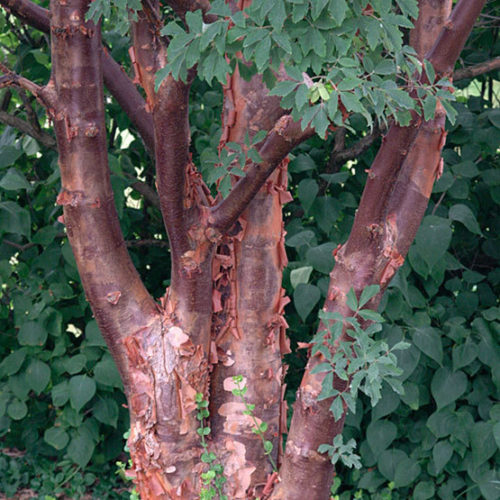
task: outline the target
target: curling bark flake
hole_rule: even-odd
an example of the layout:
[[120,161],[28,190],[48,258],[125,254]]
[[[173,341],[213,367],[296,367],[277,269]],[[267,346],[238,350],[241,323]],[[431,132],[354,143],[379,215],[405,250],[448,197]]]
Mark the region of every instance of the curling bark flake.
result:
[[[2,81],[34,92],[53,120],[57,138],[62,185],[57,201],[63,208],[65,226],[87,297],[122,377],[131,417],[130,447],[138,492],[143,499],[198,499],[205,464],[200,461],[201,448],[197,430],[195,394],[201,393],[210,401],[212,437],[209,445],[223,465],[228,482],[225,491],[230,499],[263,498],[294,500],[302,498],[307,483],[309,498],[328,499],[333,468],[328,457],[317,452],[319,444],[328,443],[342,431],[344,416],[336,423],[329,410],[331,401],[317,401],[324,375],[310,373],[322,355],[310,357],[298,394],[284,456],[280,448],[281,435],[286,429],[286,406],[283,400],[285,367],[281,358],[289,349],[283,312],[288,301],[281,286],[282,270],[287,264],[281,206],[292,198],[287,191],[287,153],[314,132],[307,128],[304,132],[279,105],[279,98],[269,96],[260,76],[244,82],[236,69],[224,92],[222,149],[231,141],[244,146],[246,133],[251,139],[259,129],[269,133],[257,147],[262,163],[247,162],[245,178],[236,179],[227,199],[212,199],[190,157],[188,111],[191,73],[186,84],[167,77],[156,92],[153,75],[165,64],[166,44],[159,34],[159,0],[148,0],[132,28],[134,45],[130,52],[137,82],[144,88],[150,113],[133,84],[117,65],[101,66],[108,56],[102,49],[99,27],[84,21],[90,0],[50,0],[50,22],[46,11],[26,0],[0,2],[51,34],[52,75],[44,88],[13,74]],[[347,314],[346,295],[352,286],[357,294],[369,284],[381,284],[382,292],[404,260],[427,206],[434,180],[442,171],[441,151],[445,141],[444,111],[439,104],[433,119],[425,123],[415,114],[409,127],[391,126],[373,163],[348,241],[334,252],[335,261],[324,309]],[[139,110],[136,124],[155,159],[160,206],[169,237],[172,262],[171,285],[158,304],[146,291],[126,250],[113,200],[107,157],[102,80],[104,71],[108,86],[121,97],[125,111]],[[449,75],[485,0],[459,0],[447,21],[451,0],[420,0],[420,14],[411,38],[421,58],[425,53],[440,78]],[[273,458],[281,467],[274,473],[240,401],[231,394],[232,375],[243,375],[248,391],[245,399],[255,405],[255,417],[269,424],[266,437],[274,443]],[[207,23],[208,0],[176,1],[167,2],[182,19],[188,10],[204,9]],[[334,386],[345,390],[347,382],[335,379]],[[368,304],[376,309],[381,293]],[[240,0],[239,8],[249,5],[251,0]]]

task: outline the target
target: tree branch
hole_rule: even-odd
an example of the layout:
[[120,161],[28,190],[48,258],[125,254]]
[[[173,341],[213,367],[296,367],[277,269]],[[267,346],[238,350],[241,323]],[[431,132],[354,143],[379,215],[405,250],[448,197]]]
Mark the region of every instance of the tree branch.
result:
[[123,339],[152,322],[157,314],[157,306],[146,290],[127,252],[114,203],[107,160],[107,150],[102,79],[102,58],[100,29],[91,22],[84,22],[88,0],[66,0],[64,4],[57,0],[51,0],[51,38],[52,68],[51,83],[58,100],[59,110],[53,117],[58,145],[62,188],[56,202],[64,209],[64,221],[86,295],[92,307],[93,312],[121,373],[127,393],[130,382],[128,375],[130,369]]
[[424,0],[419,0],[418,4],[419,10],[419,15],[414,23],[414,27],[410,33],[410,44],[416,51],[421,60],[431,48],[439,35],[443,26],[448,18],[450,14],[452,6],[452,0],[435,0],[431,2]]
[[262,160],[259,164],[253,163],[245,169],[246,175],[236,183],[229,195],[212,210],[209,219],[209,224],[221,232],[227,231],[246,208],[255,195],[263,185],[269,176],[294,147],[313,135],[315,130],[309,127],[303,131],[300,122],[294,122],[290,115],[284,115],[278,121],[267,136],[259,151]]
[[474,78],[483,74],[496,70],[500,69],[500,57],[496,57],[496,58],[486,61],[464,68],[457,69],[453,74],[453,80],[455,81],[465,79]]
[[203,18],[206,23],[212,22],[216,20],[216,16],[207,15],[207,13],[211,8],[209,0],[166,0],[164,3],[170,6],[175,13],[183,20],[185,19],[185,16],[188,11],[195,11],[201,9],[203,13]]
[[[106,86],[125,112],[142,137],[146,146],[150,152],[154,152],[154,138],[152,117],[146,110],[144,100],[120,65],[102,48],[104,82]],[[49,33],[50,29],[49,12],[30,0],[0,0],[0,5],[10,12],[23,22],[45,33]]]
[[476,20],[487,0],[459,0],[453,10],[449,19],[445,22],[444,27],[434,45],[425,56],[432,63],[438,77],[449,75],[451,76],[454,66],[462,50]]
[[45,147],[55,150],[57,150],[56,140],[48,133],[42,130],[37,130],[28,122],[16,116],[10,114],[4,111],[0,111],[0,122],[17,129],[26,134],[32,137]]
[[[441,151],[445,141],[444,123],[446,114],[439,104],[434,119],[424,123],[415,115],[409,127],[391,126],[372,165],[348,241],[336,253],[336,263],[332,273],[324,310],[331,312],[340,312],[344,317],[352,314],[346,304],[347,293],[352,287],[358,296],[367,285],[380,284],[381,292],[367,306],[376,308],[383,292],[402,263],[423,217],[435,178],[439,175]],[[273,500],[301,497],[305,480],[314,498],[326,491],[331,480],[333,468],[328,456],[317,451],[320,444],[329,442],[342,431],[345,415],[336,422],[329,409],[333,399],[318,401],[325,374],[311,374],[312,369],[322,361],[322,354],[317,354],[309,359],[297,396],[290,430],[288,435],[285,459],[280,471],[281,481],[271,496]],[[474,19],[479,13],[478,4],[484,1],[460,0],[450,22],[443,30],[428,57],[440,75],[449,74],[472,27]],[[334,377],[333,387],[342,392],[349,383]],[[344,333],[340,340],[345,341],[352,340]],[[446,61],[444,54],[455,58]],[[455,31],[453,37],[449,36],[451,31]]]

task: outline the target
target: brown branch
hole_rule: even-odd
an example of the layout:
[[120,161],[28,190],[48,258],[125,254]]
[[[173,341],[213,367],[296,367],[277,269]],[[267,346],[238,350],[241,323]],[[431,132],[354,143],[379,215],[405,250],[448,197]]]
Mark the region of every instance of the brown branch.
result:
[[476,77],[492,71],[500,69],[500,57],[496,57],[496,58],[486,61],[464,68],[457,69],[453,74],[453,80],[455,81],[465,79],[475,78]]
[[[125,112],[142,137],[146,146],[150,152],[154,152],[154,138],[152,117],[146,110],[144,100],[120,65],[102,48],[104,82],[106,86]],[[49,33],[50,28],[49,13],[46,9],[42,8],[30,0],[0,0],[0,5],[23,22],[45,33]]]
[[62,187],[56,203],[63,206],[65,225],[85,292],[97,321],[119,368],[127,393],[130,384],[128,363],[123,339],[153,321],[157,314],[157,306],[146,290],[128,255],[121,231],[113,197],[108,166],[102,78],[102,57],[100,29],[91,22],[84,22],[88,0],[66,0],[64,4],[57,0],[51,0],[51,41],[52,63],[51,85],[58,101],[59,111],[53,117],[58,145]]
[[455,6],[449,19],[445,22],[444,27],[434,45],[426,54],[426,58],[432,63],[437,75],[442,77],[443,76],[451,75],[455,64],[473,27],[474,23],[487,0],[459,0]]
[[48,133],[42,130],[36,130],[31,124],[24,120],[16,116],[10,114],[4,111],[0,111],[0,122],[17,129],[26,134],[32,137],[45,147],[55,150],[57,150],[56,140]]
[[227,231],[242,213],[273,171],[290,152],[296,146],[314,134],[314,129],[309,127],[303,131],[300,122],[294,122],[290,115],[283,115],[268,134],[259,151],[262,160],[259,164],[253,163],[245,170],[246,175],[235,184],[228,197],[221,202],[212,210],[209,220],[210,225],[222,232]]
[[334,172],[335,166],[344,164],[348,161],[355,159],[362,155],[366,150],[370,148],[375,141],[386,131],[386,127],[383,123],[375,126],[372,132],[365,136],[348,148],[335,151],[335,146],[329,160],[329,168],[333,168],[331,170],[327,170],[328,173]]
[[183,254],[190,249],[187,232],[187,223],[184,202],[185,198],[186,170],[190,162],[189,146],[190,140],[190,133],[188,120],[189,100],[189,84],[174,80],[170,75],[164,81],[159,91],[153,114],[155,126],[156,142],[156,160],[157,186],[162,214],[171,244],[172,257],[173,263],[178,262]]
[[159,209],[160,209],[160,204],[158,195],[156,191],[150,186],[145,182],[137,180],[132,176],[126,176],[133,181],[130,186],[144,197],[150,204]]
[[155,247],[168,248],[169,246],[168,241],[155,239],[144,239],[142,240],[128,240],[125,242],[127,247],[131,248],[148,247]]
[[424,0],[418,0],[419,15],[414,23],[414,27],[410,33],[410,45],[414,48],[421,59],[422,59],[431,48],[439,35],[443,26],[450,14],[452,6],[452,0],[435,0],[431,2]]
[[185,16],[188,11],[195,11],[201,9],[203,13],[203,18],[206,23],[212,22],[216,20],[216,16],[208,15],[206,14],[210,9],[210,4],[209,0],[191,0],[187,1],[183,0],[166,0],[164,3],[170,6],[175,13],[183,20],[185,19]]
[[[348,241],[336,253],[336,259],[324,308],[330,312],[339,312],[345,316],[352,314],[346,304],[346,296],[351,286],[358,295],[368,284],[380,284],[381,292],[367,306],[375,309],[382,293],[402,263],[424,215],[435,178],[439,174],[441,151],[445,141],[444,125],[445,113],[439,104],[434,119],[424,123],[415,115],[409,128],[392,125],[368,173],[368,178]],[[321,498],[328,490],[333,470],[329,457],[317,451],[320,444],[329,442],[342,431],[345,414],[337,423],[329,409],[332,399],[320,401],[316,400],[322,389],[324,374],[311,374],[312,369],[322,360],[322,355],[318,354],[310,358],[297,395],[291,427],[288,435],[285,459],[280,471],[281,481],[272,494],[272,500],[301,497],[306,480],[311,496]],[[428,55],[438,74],[445,75],[450,72],[471,29],[475,17],[479,14],[478,2],[460,0],[449,23]],[[334,377],[334,388],[340,391],[346,390],[348,383]],[[352,340],[344,333],[341,340],[346,341]],[[445,55],[455,58],[446,61]]]

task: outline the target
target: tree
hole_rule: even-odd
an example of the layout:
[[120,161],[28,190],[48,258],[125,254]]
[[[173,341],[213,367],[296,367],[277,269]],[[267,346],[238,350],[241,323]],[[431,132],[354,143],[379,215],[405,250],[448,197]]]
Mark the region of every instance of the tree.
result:
[[[251,35],[239,10],[252,2],[240,2],[230,13],[223,2],[196,2],[166,2],[188,28],[187,34],[174,22],[163,28],[158,2],[143,2],[132,16],[133,47],[130,53],[137,80],[145,91],[146,101],[101,45],[99,25],[87,20],[88,0],[51,1],[50,14],[31,1],[1,2],[27,23],[51,34],[52,74],[46,86],[38,85],[4,67],[3,85],[29,90],[47,110],[56,132],[63,187],[56,202],[64,207],[64,222],[89,302],[118,367],[127,395],[131,421],[130,447],[141,498],[191,498],[197,496],[205,467],[197,414],[205,414],[205,401],[210,401],[211,450],[223,467],[228,498],[265,495],[275,498],[299,498],[307,481],[315,498],[327,498],[333,469],[329,455],[317,451],[341,432],[348,400],[345,394],[348,383],[332,371],[320,371],[328,352],[313,348],[298,394],[284,455],[278,452],[280,437],[285,428],[282,399],[283,369],[281,357],[287,350],[281,277],[286,260],[281,210],[286,200],[287,154],[316,131],[323,136],[332,121],[340,142],[343,128],[355,110],[370,116],[353,89],[362,84],[359,73],[341,87],[339,80],[350,78],[348,62],[343,72],[315,83],[291,68],[269,67],[270,55],[293,53],[282,34],[281,2],[271,11],[260,2],[250,16],[266,15],[273,29],[271,36]],[[372,165],[349,240],[337,251],[319,333],[329,330],[338,315],[349,316],[368,289],[366,308],[375,310],[386,287],[403,262],[426,209],[433,183],[440,170],[440,153],[445,141],[444,124],[448,94],[441,78],[448,78],[484,1],[459,1],[447,22],[452,2],[422,3],[411,41],[420,56],[429,61],[419,73],[415,56],[408,51],[407,72],[412,78],[406,92],[391,86],[383,97],[395,99],[379,109],[372,95],[372,109],[382,122],[390,117],[389,130]],[[101,77],[127,113],[155,158],[159,202],[170,241],[171,285],[159,305],[148,294],[130,260],[119,227],[108,170]],[[188,114],[190,86],[197,73],[209,81],[213,75],[222,80],[230,69],[223,107],[224,129],[220,145],[223,168],[211,170],[222,175],[215,200],[190,159]],[[350,12],[345,2],[331,2],[332,19],[375,19],[387,7],[361,2]],[[259,433],[250,432],[254,424],[236,384],[245,384],[244,400],[254,404],[253,416],[268,425]],[[304,1],[305,11],[293,6],[299,20],[306,15],[317,20],[328,2],[318,2],[322,9]],[[313,67],[322,45],[320,38],[312,42],[319,52],[307,50],[304,65]],[[278,483],[270,460],[268,441],[274,444],[271,458],[281,464]],[[391,66],[387,73],[395,73],[389,57],[381,56],[378,38],[372,52],[379,50],[379,62]],[[221,49],[229,24],[231,15],[233,42]],[[396,2],[405,15],[416,14],[406,2]],[[340,329],[337,342],[352,342],[348,332]],[[340,403],[340,415],[331,413],[332,401]],[[369,36],[371,25],[367,22],[359,37]],[[94,1],[96,15],[106,2]],[[302,107],[295,101],[302,95]]]

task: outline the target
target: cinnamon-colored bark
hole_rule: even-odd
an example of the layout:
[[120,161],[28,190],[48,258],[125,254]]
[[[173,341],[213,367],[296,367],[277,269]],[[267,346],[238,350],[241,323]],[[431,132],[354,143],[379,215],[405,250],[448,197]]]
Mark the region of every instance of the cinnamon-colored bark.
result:
[[128,255],[121,232],[113,198],[108,169],[102,79],[101,39],[99,29],[91,23],[85,23],[84,18],[88,3],[83,0],[68,0],[64,3],[54,0],[51,4],[52,70],[51,80],[44,91],[52,105],[49,109],[56,132],[61,172],[62,188],[56,202],[64,208],[64,222],[87,297],[113,355],[116,360],[127,390],[130,385],[129,375],[122,340],[131,333],[148,324],[156,314],[157,309],[153,300],[145,289]]

